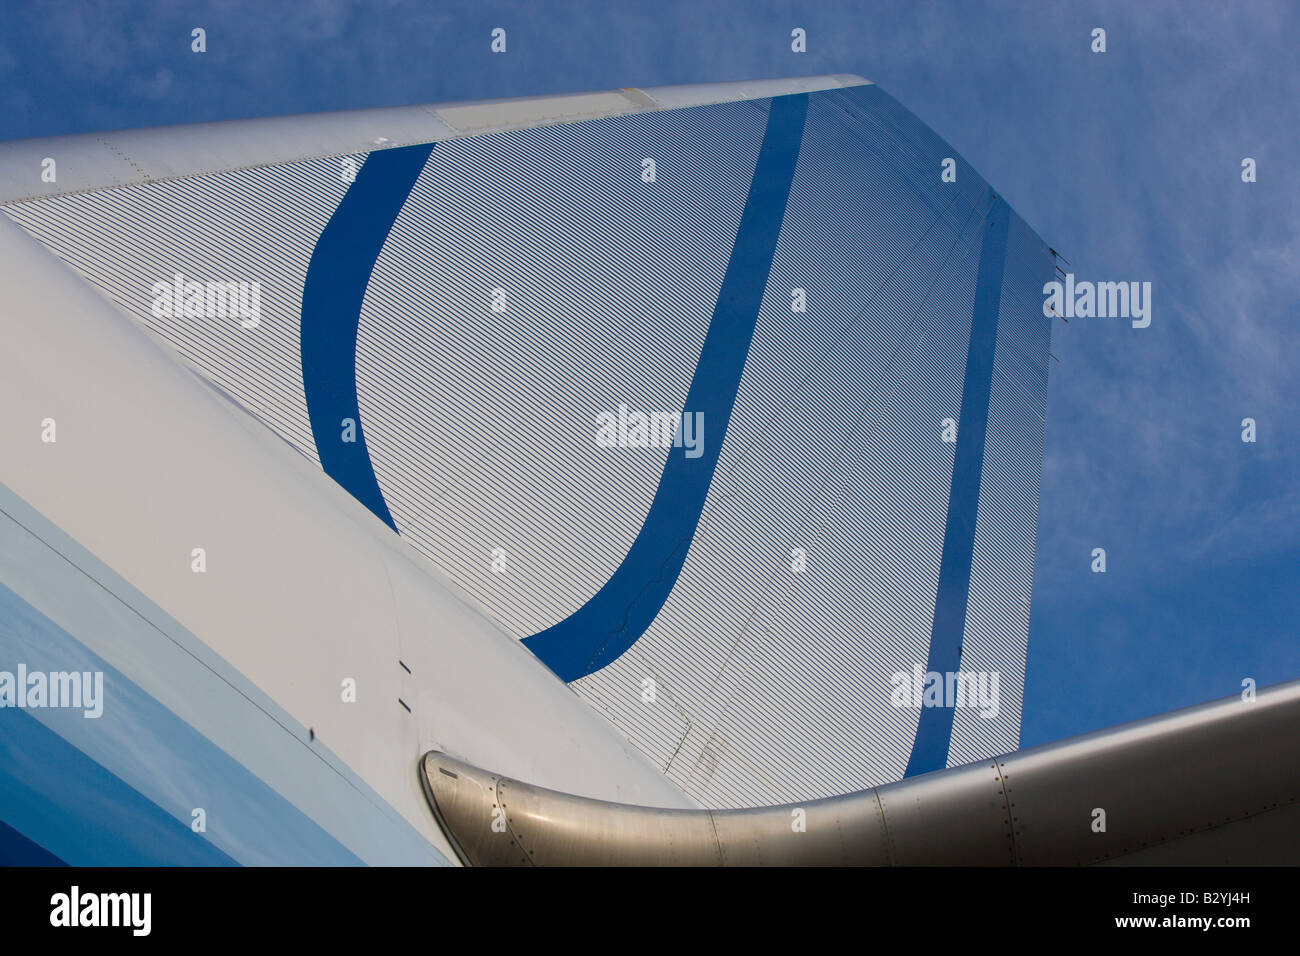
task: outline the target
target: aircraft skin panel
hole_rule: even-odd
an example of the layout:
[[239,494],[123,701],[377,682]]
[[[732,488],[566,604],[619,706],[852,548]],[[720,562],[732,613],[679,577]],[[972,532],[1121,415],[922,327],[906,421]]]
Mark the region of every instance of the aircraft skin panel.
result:
[[[329,157],[338,157],[507,129],[595,119],[604,116],[745,100],[865,84],[871,81],[849,74],[687,85],[459,103],[429,104],[260,118],[0,142],[0,203]],[[40,174],[45,157],[57,157],[57,180],[48,183]],[[454,127],[440,116],[443,109],[460,125]]]
[[[32,709],[33,717],[153,803],[180,818],[188,834],[196,805],[205,810],[207,839],[239,863],[317,864],[370,862],[409,865],[445,862],[445,844],[425,839],[318,738],[196,636],[4,486],[0,485],[0,593],[6,608],[0,619],[0,659],[10,672],[18,661],[33,671],[105,673],[100,717],[84,718],[84,710]],[[121,857],[74,855],[78,859],[108,866]],[[73,799],[66,801],[76,816],[89,817],[88,809]],[[0,816],[11,822],[17,803],[8,802]]]
[[[300,786],[310,781],[337,797],[330,810],[327,831],[135,683],[9,589],[0,584],[0,651],[6,662],[20,661],[29,672],[79,674],[79,684],[94,692],[88,675],[103,674],[103,697],[96,696],[94,709],[35,708],[15,713],[0,744],[4,749],[4,820],[62,859],[88,865],[123,865],[129,863],[219,865],[223,863],[318,865],[357,865],[361,859],[330,834],[352,831],[353,845],[372,860],[402,860],[413,865],[447,861],[408,825],[390,838],[382,801],[343,800],[347,788],[330,785],[337,772],[327,767],[306,767],[298,760],[295,775],[276,774],[281,785]],[[245,704],[223,683],[209,680],[200,703],[209,711]],[[78,590],[99,589],[68,565],[61,601],[74,601]],[[148,624],[136,618],[123,639],[139,644],[149,642]],[[257,729],[263,736],[289,733],[262,714]],[[175,658],[167,679],[196,687]],[[241,754],[255,749],[253,737],[239,741]],[[84,800],[86,790],[95,790],[99,799]]]
[[[633,410],[675,412],[683,407],[753,174],[766,115],[759,103],[737,103],[472,138],[436,146],[394,224],[369,280],[359,330],[356,362],[361,413],[379,484],[403,536],[469,590],[509,632],[522,639],[547,629],[583,605],[617,570],[647,514],[669,453],[662,448],[598,448],[595,417],[627,403]],[[659,156],[654,186],[642,182],[642,159]],[[506,551],[506,573],[491,573],[489,554],[499,546]],[[491,289],[506,286],[506,312],[491,310]],[[706,136],[726,145],[714,151],[700,145]],[[556,229],[564,221],[582,221],[580,230]],[[667,294],[674,321],[663,321]]]
[[[764,99],[619,113],[607,98],[586,104],[614,115],[534,127],[514,104],[435,110],[475,136],[8,204],[5,212],[195,366],[201,375],[325,471],[443,573],[459,595],[537,655],[693,801],[725,808],[824,796],[1013,748],[1018,737],[1043,420],[1012,408],[1042,406],[1049,324],[1031,302],[1052,268],[1045,246],[959,156],[955,183],[938,175],[953,150],[878,88],[868,84]],[[982,712],[897,706],[891,675],[974,669],[999,683],[1000,702]],[[627,412],[703,418],[699,458],[680,447],[599,447],[598,418]],[[258,321],[183,314],[185,282],[259,280]],[[583,104],[529,101],[543,119],[579,115]],[[944,421],[971,425],[943,441]],[[996,261],[987,236],[1000,221]]]
[[[24,560],[6,563],[1,584],[141,690],[140,707],[150,708],[149,697],[248,770],[239,787],[268,786],[358,858],[371,862],[437,862],[451,853],[424,803],[416,772],[417,757],[435,740],[460,753],[490,752],[508,764],[594,794],[628,795],[667,807],[690,803],[520,647],[449,591],[441,576],[318,469],[197,376],[10,222],[0,222],[0,271],[7,297],[0,315],[7,347],[0,358],[0,440],[15,453],[5,459],[6,516],[28,508],[51,526],[40,537],[68,557],[75,550],[121,582],[100,581],[154,627],[143,631],[94,625],[95,615],[70,598],[65,582]],[[338,757],[315,801],[301,789],[316,779],[289,757],[303,753],[314,768],[313,744]],[[204,795],[140,795],[185,827]],[[101,780],[114,763],[109,734],[80,738]],[[331,820],[328,806],[374,793],[355,830]],[[182,655],[151,655],[160,626],[171,642],[194,636]],[[255,721],[273,713],[266,701],[283,710],[282,733],[257,734]],[[146,759],[134,782],[167,777],[166,766]],[[400,852],[382,836],[385,829],[418,833]],[[57,441],[41,442],[44,418],[57,421]],[[341,700],[343,680],[356,680],[356,703]],[[226,728],[240,708],[247,715],[242,734]],[[186,692],[190,679],[229,694]],[[206,570],[193,571],[193,548],[205,549]],[[105,707],[125,707],[110,683]],[[3,709],[0,718],[34,719],[20,709]],[[9,780],[37,802],[32,782]],[[286,852],[280,862],[307,859],[301,851]]]
[[[781,236],[714,486],[679,585],[637,648],[693,718],[693,733],[677,751],[670,773],[697,799],[712,807],[742,807],[816,797],[902,776],[917,728],[917,710],[890,706],[890,673],[925,660],[952,465],[952,447],[938,440],[938,423],[955,408],[971,315],[971,262],[978,258],[978,223],[982,181],[961,182],[935,205],[893,202],[901,181],[874,161],[861,116],[875,114],[878,87],[812,96]],[[728,599],[747,631],[706,648],[713,635],[693,622],[713,617],[711,604]],[[809,305],[803,313],[791,310],[794,289],[802,289]],[[807,571],[792,571],[794,549],[806,555]],[[933,281],[937,262],[946,281]]]
[[[319,460],[308,417],[299,352],[299,320],[302,290],[313,248],[347,190],[336,163],[313,161],[71,195],[3,207],[7,214],[54,251],[107,298],[165,340],[187,361],[312,462]],[[183,282],[232,280],[245,276],[260,277],[257,329],[245,329],[237,314],[232,321],[218,321],[168,308],[166,316],[155,315],[157,281],[170,293],[179,273]]]
[[[902,777],[917,728],[916,710],[891,707],[880,690],[891,672],[925,662],[953,463],[952,446],[934,440],[943,417],[957,418],[988,187],[964,166],[947,194],[934,174],[933,196],[915,208],[890,202],[890,189],[923,189],[855,152],[845,142],[864,135],[853,111],[866,103],[897,126],[903,121],[876,87],[813,95],[782,236],[718,471],[681,576],[659,615],[627,655],[574,684],[599,709],[610,714],[690,794],[708,807],[746,806],[828,794]],[[1018,602],[975,611],[965,638],[961,667],[980,660],[1010,685],[1022,679],[1029,606]],[[1009,688],[997,718],[966,719],[957,736],[968,747],[1018,741],[1018,689]],[[975,569],[1029,588],[1033,552],[998,552],[978,548]],[[995,418],[993,428],[1017,426],[1006,442],[1029,462],[1041,457],[1042,422]],[[1028,281],[1022,281],[1007,338],[1038,329],[1037,350],[1045,361],[1048,324],[1023,302]],[[1021,470],[1000,478],[1034,489],[1009,507],[1017,527],[1034,530],[1038,472]],[[803,545],[823,572],[796,577],[789,573],[789,545]],[[648,676],[672,707],[650,710],[638,692]],[[790,311],[790,289],[803,288],[817,307],[804,314]],[[984,539],[999,534],[1004,515],[986,511]],[[1043,246],[1029,271],[1050,276],[1051,263]],[[938,168],[942,145],[930,133],[933,168]],[[910,160],[918,171],[932,166],[920,156]],[[908,139],[914,150],[925,138],[919,130]],[[1033,235],[1017,220],[1018,239]],[[1006,468],[992,455],[987,468]]]
[[979,673],[998,674],[1000,701],[996,716],[986,716],[980,708],[956,708],[946,766],[962,765],[987,757],[990,748],[1009,753],[1019,745],[1041,472],[1052,326],[1030,294],[1052,274],[1054,260],[1040,238],[1012,211],[1009,222],[1007,266],[999,312],[989,400],[988,422],[983,451],[968,601],[961,655],[961,668]]

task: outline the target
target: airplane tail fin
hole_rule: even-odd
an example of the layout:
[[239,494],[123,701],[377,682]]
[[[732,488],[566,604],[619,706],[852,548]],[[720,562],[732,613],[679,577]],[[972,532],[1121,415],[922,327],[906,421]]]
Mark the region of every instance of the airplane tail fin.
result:
[[[245,123],[246,137],[161,131],[117,142],[126,165],[109,179],[5,194],[3,211],[188,360],[206,380],[323,468],[619,729],[661,771],[702,806],[741,807],[833,795],[1014,749],[1018,745],[1051,328],[1038,299],[1054,268],[1049,248],[960,156],[881,89],[852,76],[614,93]],[[261,136],[260,159],[239,151]]]

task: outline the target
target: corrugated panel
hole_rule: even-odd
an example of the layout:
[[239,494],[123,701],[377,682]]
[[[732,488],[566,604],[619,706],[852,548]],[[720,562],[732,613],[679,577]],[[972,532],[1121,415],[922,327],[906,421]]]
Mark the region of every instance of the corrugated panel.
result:
[[1017,215],[1011,217],[990,404],[962,661],[963,668],[999,675],[1000,705],[996,717],[982,717],[977,709],[956,710],[947,765],[952,766],[985,758],[995,751],[1010,752],[1018,747],[1031,596],[1046,407],[1051,322],[1042,315],[1041,287],[1053,273],[1053,259],[1036,234]]
[[[519,639],[540,631],[578,609],[616,570],[646,516],[667,455],[661,448],[604,449],[596,446],[596,416],[623,403],[637,410],[680,411],[718,292],[759,148],[765,116],[763,104],[746,102],[475,137],[435,148],[394,226],[369,282],[358,340],[358,391],[376,476],[399,531],[471,592]],[[642,159],[657,156],[656,183],[642,182]],[[490,552],[506,550],[506,572],[492,573]],[[492,289],[506,290],[506,312],[491,311]]]
[[[299,354],[299,324],[303,283],[313,247],[348,187],[335,160],[313,161],[78,194],[6,206],[3,211],[67,262],[112,301],[173,346],[203,374],[311,460],[317,460],[305,402]],[[173,283],[178,272],[188,280],[260,282],[260,321],[255,329],[244,329],[238,319],[153,315],[155,282]]]
[[[891,675],[927,661],[954,466],[954,444],[940,440],[942,419],[960,417],[976,283],[993,191],[958,157],[957,183],[940,182],[940,161],[954,152],[876,86],[810,94],[782,228],[722,451],[682,572],[652,624],[625,655],[571,685],[687,793],[708,806],[741,806],[827,795],[901,778],[917,737],[919,711],[891,705]],[[681,412],[735,244],[772,101],[753,100],[475,136],[436,144],[395,219],[366,285],[356,345],[357,400],[375,478],[397,530],[511,633],[526,639],[571,616],[612,577],[640,532],[670,455],[662,449],[598,448],[594,416],[624,404],[643,411]],[[9,205],[9,214],[193,362],[203,375],[311,458],[316,454],[298,350],[302,288],[315,245],[348,189],[335,160],[317,160]],[[1050,330],[1038,296],[1052,266],[1042,242],[1013,214],[1009,229],[960,665],[1000,673],[1002,702],[993,721],[959,707],[952,715],[950,764],[1013,748],[1018,738]],[[177,271],[196,279],[260,280],[263,320],[255,331],[231,321],[152,317],[149,286]],[[806,290],[808,311],[791,312],[793,288]],[[807,571],[791,572],[793,548],[807,551]],[[643,158],[656,159],[655,183],[642,182]],[[492,572],[492,549],[505,549],[506,571]],[[506,312],[492,311],[492,289],[505,289]]]

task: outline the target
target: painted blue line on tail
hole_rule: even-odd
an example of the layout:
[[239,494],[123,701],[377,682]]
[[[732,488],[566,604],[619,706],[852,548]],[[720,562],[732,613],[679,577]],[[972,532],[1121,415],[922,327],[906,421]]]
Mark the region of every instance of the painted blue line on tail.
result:
[[[960,670],[961,645],[966,619],[999,312],[1009,224],[1009,206],[995,195],[988,213],[978,269],[964,385],[927,670],[941,674]],[[905,776],[911,776],[946,767],[954,717],[951,700],[947,706],[922,707],[916,736]]]
[[664,605],[682,569],[702,511],[723,442],[766,287],[799,154],[808,106],[807,93],[773,98],[761,148],[734,245],[684,409],[687,414],[703,413],[703,455],[686,459],[683,448],[671,448],[650,512],[623,562],[598,593],[566,619],[523,642],[564,681],[573,681],[612,663],[644,633]]
[[[361,310],[369,279],[389,232],[434,146],[430,144],[382,150],[369,154],[317,242],[306,275],[302,299],[300,348],[304,390],[314,440],[324,471],[389,526],[397,530],[378,485],[363,434],[356,389],[356,342]],[[355,442],[343,441],[343,419],[351,419],[355,429]]]

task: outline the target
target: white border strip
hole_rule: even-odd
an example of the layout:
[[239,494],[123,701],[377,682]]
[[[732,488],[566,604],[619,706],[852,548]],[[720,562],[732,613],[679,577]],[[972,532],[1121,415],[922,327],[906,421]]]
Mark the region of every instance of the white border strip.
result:
[[[0,142],[0,204],[141,183],[452,139],[459,137],[622,115],[864,85],[870,82],[852,73],[809,77],[616,90],[591,93],[360,110],[229,121]],[[42,181],[42,163],[47,157],[56,160],[57,182]]]

